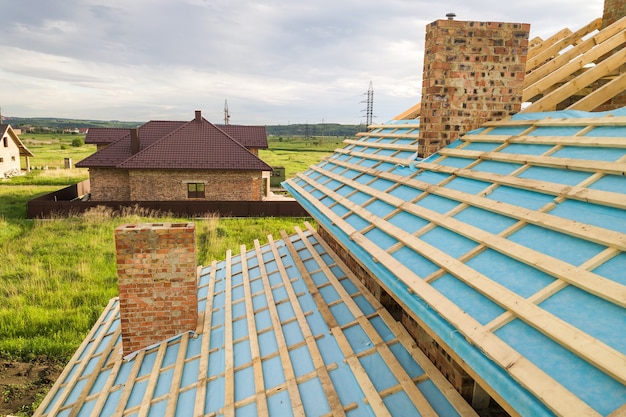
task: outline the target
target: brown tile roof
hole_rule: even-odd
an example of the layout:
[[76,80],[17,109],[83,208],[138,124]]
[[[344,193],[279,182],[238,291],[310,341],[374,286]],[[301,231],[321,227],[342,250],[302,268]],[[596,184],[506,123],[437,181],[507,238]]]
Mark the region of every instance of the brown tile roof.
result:
[[[76,164],[77,167],[104,167],[130,169],[205,169],[216,170],[220,169],[255,170],[271,170],[271,167],[249,151],[246,147],[267,148],[267,135],[263,126],[214,125],[202,118],[199,122],[196,118],[190,122],[168,121],[150,121],[139,128],[140,150],[134,156],[131,151],[130,130],[125,129],[125,134],[106,147]],[[99,133],[95,133],[101,137],[106,135]]]
[[129,129],[123,128],[99,128],[89,128],[86,135],[85,140],[85,144],[109,144],[114,142],[129,134]]
[[267,149],[268,145],[267,134],[265,126],[253,126],[231,125],[214,125],[236,140],[247,148]]
[[[77,163],[76,167],[115,167],[132,156],[130,140],[130,129],[123,129],[126,133],[106,147]],[[140,151],[148,147],[163,137],[184,125],[187,122],[171,121],[151,121],[139,127],[140,147]]]
[[228,135],[224,131],[202,118],[201,120],[193,120],[134,155],[118,165],[119,168],[134,169],[178,169],[243,170],[259,170],[268,171],[272,168],[249,151],[246,147]]

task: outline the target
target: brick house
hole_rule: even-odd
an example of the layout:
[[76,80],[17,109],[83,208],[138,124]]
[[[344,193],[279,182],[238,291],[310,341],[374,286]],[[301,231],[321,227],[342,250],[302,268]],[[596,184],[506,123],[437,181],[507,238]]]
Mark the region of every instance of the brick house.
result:
[[226,125],[218,127],[202,117],[200,111],[196,111],[195,118],[189,122],[169,121],[151,121],[135,129],[90,129],[85,142],[98,145],[98,151],[94,154],[76,164],[76,166],[89,168],[92,201],[174,201],[197,200],[220,201],[262,201],[268,192],[271,167],[258,158],[258,149],[267,148],[267,139],[264,127]]
[[25,170],[30,172],[30,163],[29,158],[34,156],[30,150],[22,143],[14,129],[9,124],[0,124],[0,135],[1,139],[0,146],[0,178],[8,178],[21,172],[21,157],[25,157]]

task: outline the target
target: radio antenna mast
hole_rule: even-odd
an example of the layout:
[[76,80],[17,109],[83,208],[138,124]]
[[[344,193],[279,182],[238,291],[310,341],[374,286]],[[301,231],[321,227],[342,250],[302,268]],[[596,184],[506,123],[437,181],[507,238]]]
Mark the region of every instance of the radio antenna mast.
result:
[[229,125],[229,121],[230,117],[227,100],[225,100],[224,109],[224,123],[225,125]]

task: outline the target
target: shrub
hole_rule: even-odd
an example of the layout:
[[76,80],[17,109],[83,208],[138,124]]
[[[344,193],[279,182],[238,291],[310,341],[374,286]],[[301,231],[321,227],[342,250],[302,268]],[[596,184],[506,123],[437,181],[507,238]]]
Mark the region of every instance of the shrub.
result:
[[78,138],[74,138],[71,143],[71,146],[76,147],[80,147],[84,145],[84,138],[80,137],[76,137]]

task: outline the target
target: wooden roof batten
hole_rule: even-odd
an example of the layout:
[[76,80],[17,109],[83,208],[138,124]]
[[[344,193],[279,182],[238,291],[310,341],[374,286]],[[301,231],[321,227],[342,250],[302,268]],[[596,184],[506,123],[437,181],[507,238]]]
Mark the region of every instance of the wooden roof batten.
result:
[[535,43],[529,49],[522,101],[532,103],[521,111],[524,113],[555,110],[562,109],[592,111],[611,99],[623,93],[626,87],[626,47],[626,16],[601,30],[602,19],[596,19],[576,32],[563,31],[544,42]]

